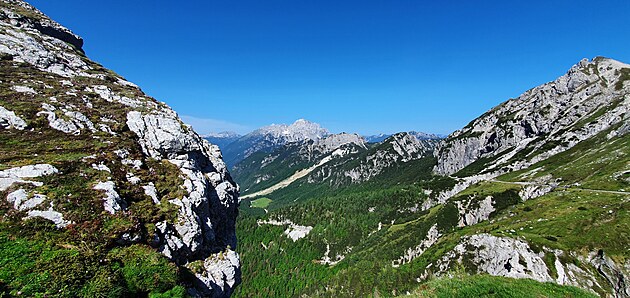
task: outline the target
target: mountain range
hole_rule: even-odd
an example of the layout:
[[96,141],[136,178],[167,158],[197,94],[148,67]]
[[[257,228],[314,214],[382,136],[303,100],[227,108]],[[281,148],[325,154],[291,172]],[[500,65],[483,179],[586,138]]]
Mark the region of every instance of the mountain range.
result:
[[[228,132],[212,133],[202,136],[208,141],[219,146],[222,150],[223,158],[230,168],[235,166],[255,153],[270,153],[279,148],[287,144],[321,140],[326,137],[332,135],[329,130],[316,123],[303,119],[298,119],[292,124],[274,124],[260,128],[252,132],[245,135],[240,135],[234,132]],[[392,134],[379,134],[370,136],[362,136],[364,142],[371,143],[379,143],[392,136]],[[422,132],[410,131],[408,133],[421,140],[427,140],[431,139],[436,140],[444,137],[436,135]]]
[[[282,289],[287,288],[307,296],[387,296],[408,292],[425,297],[427,285],[444,282],[444,276],[457,276],[456,283],[475,276],[471,282],[478,292],[488,288],[476,284],[484,275],[527,279],[581,288],[588,292],[566,287],[553,290],[574,297],[604,296],[628,297],[630,290],[627,283],[630,263],[627,248],[630,239],[625,231],[629,228],[630,176],[629,65],[608,58],[598,57],[591,60],[584,59],[556,80],[534,88],[497,106],[445,138],[425,137],[400,132],[373,143],[360,139],[327,150],[319,149],[317,141],[287,144],[271,152],[261,152],[251,155],[233,168],[233,176],[242,188],[241,218],[237,224],[243,251],[248,253],[244,261],[251,266],[245,271],[244,285],[237,290],[238,296],[271,290],[287,294]],[[306,277],[287,286],[284,270],[299,268],[293,274]],[[491,289],[499,288],[505,281],[493,276],[486,281]],[[270,260],[284,265],[272,268],[263,267],[260,260]],[[530,284],[528,290],[551,293],[540,284]],[[280,283],[261,281],[275,275]]]

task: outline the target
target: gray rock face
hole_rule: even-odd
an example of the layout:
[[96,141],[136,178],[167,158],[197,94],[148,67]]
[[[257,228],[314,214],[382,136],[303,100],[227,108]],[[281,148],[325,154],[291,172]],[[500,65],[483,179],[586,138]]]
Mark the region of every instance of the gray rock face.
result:
[[270,136],[273,138],[277,139],[281,142],[288,143],[306,140],[315,140],[320,139],[330,134],[330,132],[326,129],[321,127],[319,124],[308,121],[304,119],[298,119],[292,125],[280,124],[273,124],[269,126],[261,128],[258,130],[252,133],[252,135],[258,134]]
[[[453,133],[442,142],[435,153],[438,163],[433,172],[438,174],[447,175],[455,173],[481,158],[490,159],[485,167],[488,171],[500,165],[514,170],[526,167],[538,161],[568,149],[579,142],[617,125],[628,121],[628,110],[630,109],[629,86],[623,79],[622,73],[629,70],[630,66],[608,58],[596,58],[591,61],[585,59],[570,69],[568,73],[551,82],[529,90],[517,98],[505,102],[476,119],[464,128]],[[546,144],[550,149],[542,150],[535,156],[509,160],[520,151],[530,148],[540,148]]]
[[[44,210],[38,209],[34,209],[39,207],[47,200],[46,196],[38,193],[34,193],[24,189],[20,188],[8,194],[6,198],[8,202],[12,204],[14,209],[21,211],[27,212],[27,216],[24,219],[39,217],[50,220],[59,228],[64,228],[73,222],[64,219],[63,214],[54,210],[54,205],[51,201],[48,208]],[[8,169],[0,172],[0,191],[4,191],[15,185],[29,184],[35,187],[39,187],[43,186],[43,182],[28,180],[28,178],[36,178],[55,174],[59,172],[56,168],[48,164],[38,164]]]
[[397,163],[404,163],[424,157],[432,151],[437,141],[433,140],[421,140],[408,133],[400,133],[392,136],[382,143],[382,149],[378,149],[367,155],[365,159],[361,161],[359,165],[351,169],[348,169],[343,172],[343,175],[351,179],[352,183],[358,183],[367,181],[376,176],[388,168]]
[[0,128],[5,129],[13,129],[22,130],[27,127],[27,125],[25,121],[19,117],[15,115],[15,113],[4,108],[4,107],[0,106]]
[[[144,114],[138,111],[132,111],[127,114],[127,126],[138,136],[140,145],[145,155],[158,160],[167,160],[179,168],[184,179],[184,187],[189,194],[180,199],[174,199],[169,202],[180,207],[179,221],[173,223],[163,222],[158,225],[160,243],[159,250],[168,257],[185,266],[197,260],[203,260],[205,272],[196,273],[199,280],[210,283],[197,290],[203,295],[230,295],[234,286],[240,282],[240,266],[238,262],[238,255],[230,249],[236,247],[235,223],[238,205],[238,186],[232,181],[222,160],[218,147],[210,144],[181,122],[173,111],[164,107],[149,114]],[[233,255],[232,261],[215,264],[207,259],[215,260],[213,256],[218,249]],[[225,274],[218,274],[219,270]]]
[[315,149],[325,154],[331,152],[344,145],[349,144],[353,144],[366,149],[366,142],[364,138],[356,134],[341,133],[339,134],[335,134],[316,140],[313,145],[309,146],[311,150]]
[[52,174],[59,172],[54,166],[47,164],[37,164],[35,165],[31,165],[8,169],[0,172],[0,177],[13,178],[34,178]]
[[95,190],[99,190],[104,191],[105,195],[104,199],[104,208],[108,213],[114,214],[119,211],[126,209],[126,203],[119,195],[116,191],[114,182],[110,181],[105,182],[100,182],[96,185],[94,187]]
[[471,199],[467,201],[455,201],[459,212],[459,219],[458,226],[461,227],[473,225],[486,220],[490,217],[491,213],[495,211],[494,204],[492,196],[488,196],[483,199],[478,201]]
[[[88,75],[85,71],[89,69],[88,65],[84,62],[76,51],[81,51],[82,40],[67,29],[53,21],[25,2],[17,0],[2,0],[11,6],[12,10],[4,8],[0,10],[0,27],[4,33],[0,34],[0,52],[11,56],[14,61],[25,62],[33,65],[42,70],[68,77],[79,75]],[[22,29],[18,31],[13,28]]]
[[22,8],[32,13],[35,13],[37,17],[29,17],[26,15],[17,14],[9,10],[3,10],[3,13],[7,14],[11,20],[13,20],[21,26],[35,29],[43,34],[71,44],[78,50],[82,50],[83,42],[82,38],[76,35],[66,28],[48,18],[32,6],[25,2],[17,0],[2,0]]
[[554,189],[554,187],[550,185],[526,185],[519,193],[519,195],[523,201],[536,198],[541,196],[550,192]]
[[62,108],[59,112],[63,114],[66,119],[58,118],[56,112],[57,108],[50,104],[45,103],[42,105],[43,111],[37,113],[37,115],[45,115],[48,121],[51,128],[67,133],[76,134],[80,134],[82,129],[89,129],[90,132],[96,132],[94,125],[86,116],[79,112],[71,111],[66,108]]
[[401,265],[408,263],[419,256],[421,256],[425,251],[436,243],[440,236],[443,236],[439,232],[437,228],[437,224],[434,224],[429,230],[425,238],[416,247],[408,248],[404,255],[401,256],[397,259],[391,262],[393,267],[398,267]]
[[628,271],[630,263],[626,261],[626,268],[620,268],[609,258],[605,254],[601,249],[600,251],[590,253],[586,260],[596,268],[598,272],[608,283],[611,286],[616,297],[625,298],[630,297],[630,284],[628,281]]
[[[611,286],[598,283],[598,278],[591,272],[583,269],[572,263],[561,263],[561,257],[565,252],[544,248],[539,252],[535,252],[526,241],[505,237],[498,237],[487,234],[478,234],[464,237],[461,241],[453,250],[446,254],[434,265],[435,274],[445,274],[455,263],[464,264],[469,269],[473,269],[480,273],[485,273],[497,276],[502,276],[514,278],[528,278],[543,282],[554,282],[559,284],[576,286],[591,291],[595,289],[606,290]],[[551,254],[555,259],[553,266],[558,277],[551,277],[549,265],[544,260],[545,254]]]
[[[196,287],[189,292],[199,296],[228,297],[240,280],[240,263],[236,248],[235,220],[237,215],[239,188],[230,177],[218,147],[208,143],[182,122],[174,111],[167,106],[147,96],[135,85],[88,59],[82,52],[82,39],[23,1],[13,0],[0,0],[0,57],[4,67],[15,67],[25,79],[4,78],[0,84],[13,84],[6,91],[32,105],[0,106],[0,126],[1,130],[31,128],[27,133],[58,137],[60,130],[87,156],[70,161],[73,166],[60,168],[63,172],[48,164],[29,165],[30,160],[16,160],[23,166],[0,171],[0,191],[10,191],[9,202],[24,218],[39,217],[50,220],[59,228],[64,228],[82,215],[65,214],[67,206],[55,210],[52,194],[47,197],[37,192],[43,182],[30,179],[42,176],[76,174],[77,182],[92,186],[85,192],[103,200],[97,209],[103,210],[102,216],[127,216],[135,200],[127,200],[123,188],[131,188],[136,201],[148,198],[155,204],[166,204],[163,189],[155,172],[160,169],[154,164],[163,165],[169,171],[175,172],[172,184],[178,195],[168,197],[175,220],[157,219],[149,224],[156,226],[155,239],[147,240],[143,245],[150,245],[180,266],[193,267],[192,263],[203,264],[201,271],[195,265]],[[120,243],[130,244],[143,240],[138,231],[127,231],[119,237]],[[310,136],[306,123],[298,123],[294,132],[297,137]],[[51,144],[51,151],[68,149],[62,141],[47,139]],[[65,160],[55,160],[54,164],[67,165]],[[83,202],[91,202],[89,196]]]

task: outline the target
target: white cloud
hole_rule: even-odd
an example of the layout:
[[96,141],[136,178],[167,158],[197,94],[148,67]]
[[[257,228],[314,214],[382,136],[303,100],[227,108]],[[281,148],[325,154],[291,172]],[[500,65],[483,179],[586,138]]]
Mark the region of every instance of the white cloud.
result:
[[242,134],[244,134],[252,130],[248,127],[243,125],[222,120],[205,118],[199,118],[191,116],[185,115],[181,115],[180,117],[184,123],[191,125],[197,133],[201,134],[201,135],[210,133],[211,132],[216,132],[231,131],[236,132]]

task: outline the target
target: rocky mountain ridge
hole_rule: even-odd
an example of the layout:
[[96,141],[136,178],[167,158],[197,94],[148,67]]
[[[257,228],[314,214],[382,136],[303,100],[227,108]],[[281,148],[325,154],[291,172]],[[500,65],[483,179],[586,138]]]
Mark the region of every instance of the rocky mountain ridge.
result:
[[[578,143],[620,123],[627,123],[610,133],[615,134],[623,133],[628,130],[628,114],[629,99],[624,95],[627,91],[627,82],[630,78],[630,65],[610,59],[598,57],[591,61],[584,59],[570,69],[567,73],[554,81],[529,90],[517,98],[503,103],[471,122],[464,128],[449,135],[439,147],[435,154],[439,161],[434,170],[436,174],[446,175],[453,174],[482,159],[486,171],[494,170],[503,172],[521,169],[550,156],[566,150]],[[541,153],[535,157],[528,154],[533,151]],[[534,149],[546,147],[542,152]]]
[[[432,158],[432,152],[439,140],[435,139],[424,139],[420,140],[410,133],[399,133],[392,136],[380,143],[369,145],[361,136],[342,133],[343,134],[331,135],[318,141],[303,143],[293,143],[285,146],[269,154],[260,153],[245,160],[234,168],[235,179],[242,185],[247,198],[278,191],[288,186],[283,179],[288,178],[299,171],[299,177],[291,177],[291,189],[312,188],[325,188],[327,192],[343,187],[364,183],[386,172],[399,170],[404,167],[412,167],[411,163],[426,158]],[[277,183],[283,184],[282,188],[274,187]],[[399,173],[392,176],[405,175],[403,170]]]
[[[107,292],[140,295],[183,285],[192,296],[228,297],[240,280],[240,263],[236,248],[235,222],[238,211],[238,187],[229,174],[217,146],[209,144],[179,119],[176,113],[165,104],[147,96],[134,84],[88,59],[81,48],[83,40],[24,1],[2,0],[0,4],[0,148],[0,194],[3,232],[15,237],[37,230],[44,239],[50,234],[66,247],[49,248],[59,254],[78,253],[77,257],[94,255],[101,259],[98,272],[79,267],[92,265],[92,259],[76,260],[67,265],[82,272],[79,279],[68,285],[64,276],[40,274],[35,268],[24,273],[8,271],[10,280],[0,280],[0,289],[27,295],[49,295],[49,291],[84,293],[89,296]],[[164,267],[163,277],[148,275],[147,279],[174,278],[155,282],[157,286],[146,288],[120,273],[102,271],[128,262],[128,258],[138,254],[152,255],[138,264],[153,262]],[[20,278],[31,274],[39,276],[41,284],[50,283],[51,287],[36,291]],[[191,272],[183,281],[169,270]],[[98,290],[89,286],[107,280],[109,286]],[[42,261],[39,268],[55,264]],[[133,270],[125,265],[118,272]],[[47,222],[51,222],[55,228],[46,228]],[[40,242],[38,236],[27,239]],[[5,270],[13,266],[3,263]],[[75,231],[86,230],[89,235]],[[151,254],[158,251],[163,257]],[[53,258],[47,262],[61,261]]]
[[330,134],[328,130],[315,123],[302,119],[298,119],[292,125],[280,124],[274,124],[260,128],[238,139],[224,147],[222,151],[226,162],[229,166],[233,166],[253,154],[260,151],[268,153],[279,147],[289,143],[300,142],[311,140],[318,140]]
[[[396,164],[402,164],[431,155],[435,146],[438,142],[439,138],[430,139],[418,138],[416,134],[408,133],[399,133],[393,135],[369,151],[358,159],[358,164],[347,167],[342,171],[342,175],[350,179],[352,183],[361,183],[369,180]],[[330,175],[335,175],[335,170],[330,169]],[[319,177],[324,177],[328,175],[322,172]],[[317,181],[317,177],[312,177],[311,182]]]

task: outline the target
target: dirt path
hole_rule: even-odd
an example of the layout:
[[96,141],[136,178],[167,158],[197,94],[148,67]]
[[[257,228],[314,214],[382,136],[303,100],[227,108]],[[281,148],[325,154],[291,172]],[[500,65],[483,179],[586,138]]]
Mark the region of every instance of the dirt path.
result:
[[[582,188],[573,186],[571,187],[563,187],[564,189],[568,189],[585,191],[589,192],[608,193],[613,194],[630,195],[630,192],[622,191],[602,190],[594,189]],[[502,181],[494,179],[487,180],[491,182],[518,185],[525,185],[546,186],[550,186],[549,184],[530,182],[520,182],[522,181],[514,182]]]

